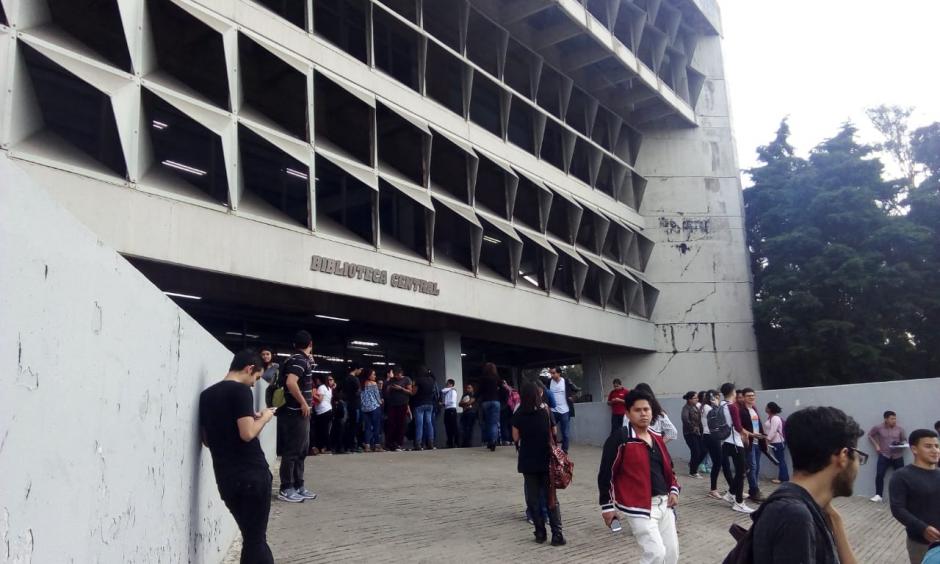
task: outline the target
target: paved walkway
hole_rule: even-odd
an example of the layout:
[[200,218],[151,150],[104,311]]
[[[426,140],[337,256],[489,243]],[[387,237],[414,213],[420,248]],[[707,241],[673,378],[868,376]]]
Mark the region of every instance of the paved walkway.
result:
[[[600,448],[575,446],[571,453],[576,468],[573,486],[559,493],[567,547],[534,544],[530,526],[524,521],[521,476],[516,473],[515,449],[501,446],[494,454],[483,448],[313,457],[307,459],[308,487],[321,494],[318,500],[297,505],[274,501],[269,528],[269,541],[278,563],[339,562],[508,562],[520,563],[575,562],[636,562],[639,551],[627,529],[615,535],[605,527],[598,513],[596,479]],[[726,503],[707,498],[707,481],[684,478],[679,510],[679,535],[682,563],[719,563],[734,544],[727,530],[733,521],[750,527],[750,518],[731,511]],[[860,497],[835,502],[845,519],[851,541],[859,561],[869,564],[893,564],[906,561],[903,528],[892,519],[886,504],[874,504]],[[237,545],[225,562],[237,562]],[[761,486],[768,494],[772,484]]]

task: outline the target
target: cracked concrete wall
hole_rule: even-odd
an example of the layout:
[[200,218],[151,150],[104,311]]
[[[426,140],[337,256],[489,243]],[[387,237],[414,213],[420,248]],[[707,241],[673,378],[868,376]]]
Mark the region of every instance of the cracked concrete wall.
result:
[[637,165],[638,171],[649,179],[641,211],[646,221],[646,234],[656,242],[646,273],[649,279],[661,291],[652,320],[656,325],[655,354],[605,354],[584,359],[588,385],[595,398],[604,397],[617,376],[629,386],[645,380],[659,393],[682,393],[688,390],[712,387],[729,380],[744,386],[760,387],[760,378],[752,311],[752,288],[744,226],[743,202],[719,37],[703,37],[696,50],[693,65],[708,76],[696,108],[698,128],[645,131]]
[[220,562],[238,529],[219,498],[212,474],[211,458],[198,442],[196,411],[199,392],[224,374],[232,355],[112,249],[105,246],[4,155],[0,154],[0,343],[0,394],[6,407],[0,417],[0,561],[21,563],[164,562]]

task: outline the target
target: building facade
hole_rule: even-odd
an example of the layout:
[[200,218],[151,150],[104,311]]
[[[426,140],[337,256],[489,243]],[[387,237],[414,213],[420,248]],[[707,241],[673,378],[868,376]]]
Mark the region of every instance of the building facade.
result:
[[486,359],[511,369],[551,362],[582,363],[588,392],[598,399],[616,376],[631,384],[644,380],[666,393],[726,382],[759,384],[739,179],[721,53],[719,12],[714,0],[133,0],[0,0],[0,141],[3,151],[26,173],[228,345],[271,343],[286,349],[294,329],[314,327],[322,369],[335,371],[354,358],[377,365],[420,360],[442,377],[461,379]]

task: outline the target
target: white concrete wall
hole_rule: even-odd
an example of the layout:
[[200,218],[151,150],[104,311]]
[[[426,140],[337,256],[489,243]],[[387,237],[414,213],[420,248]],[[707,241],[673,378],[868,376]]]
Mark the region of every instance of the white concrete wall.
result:
[[708,76],[695,110],[700,127],[645,132],[637,164],[638,171],[649,179],[641,210],[646,219],[646,234],[656,242],[645,274],[661,292],[651,320],[657,325],[654,354],[608,354],[587,359],[586,368],[595,399],[607,395],[613,378],[620,378],[627,386],[645,381],[664,393],[682,393],[688,390],[713,387],[730,380],[742,386],[761,387],[752,311],[752,287],[744,228],[743,201],[719,36],[703,37],[696,50],[693,66]]
[[[940,410],[937,406],[937,398],[940,394],[940,378],[898,381],[823,387],[758,391],[757,403],[763,419],[765,405],[772,400],[783,409],[782,417],[809,406],[834,406],[844,411],[855,419],[866,433],[875,425],[881,423],[883,411],[892,410],[898,414],[899,423],[907,433],[919,428],[933,429],[934,422],[940,419]],[[580,444],[602,445],[610,431],[610,411],[605,402],[577,404],[576,416],[572,421],[573,440]],[[688,461],[689,452],[681,434],[681,411],[684,401],[679,397],[662,396],[659,400],[679,430],[679,440],[669,443],[670,454]],[[868,440],[863,436],[859,441],[859,448],[872,456],[868,464],[861,467],[855,486],[855,495],[873,496],[876,465],[875,453]],[[776,468],[765,457],[762,461],[762,477],[776,477]],[[677,465],[681,482],[688,470],[686,466]],[[719,478],[719,488],[726,487],[723,478]],[[913,459],[908,451],[905,462],[910,463]],[[593,475],[596,469],[591,468],[586,473]],[[792,475],[792,462],[789,466]]]
[[208,451],[200,447],[197,435],[197,403],[199,391],[224,375],[232,355],[114,251],[60,207],[14,163],[0,153],[0,393],[5,407],[0,415],[0,561],[25,563],[106,562],[219,562],[238,531],[217,493]]

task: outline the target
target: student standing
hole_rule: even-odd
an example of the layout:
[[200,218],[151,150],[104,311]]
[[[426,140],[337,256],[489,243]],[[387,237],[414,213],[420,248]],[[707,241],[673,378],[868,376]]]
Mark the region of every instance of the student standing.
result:
[[834,498],[851,496],[860,464],[864,464],[869,456],[856,448],[858,438],[863,434],[858,424],[841,410],[831,407],[812,407],[797,411],[789,417],[787,425],[790,442],[789,446],[794,469],[793,480],[779,487],[753,516],[753,562],[764,564],[812,563],[819,564],[857,564],[848,541],[841,516],[831,503]]
[[256,413],[254,409],[252,389],[262,374],[262,361],[253,351],[245,350],[235,355],[225,378],[202,392],[199,401],[199,418],[202,443],[210,449],[216,481],[221,498],[233,516],[240,530],[243,540],[240,562],[244,564],[266,564],[275,562],[266,540],[266,533],[271,502],[272,476],[257,436],[274,415],[274,408],[268,408]]
[[551,440],[554,427],[550,411],[543,406],[540,389],[534,382],[526,382],[522,387],[520,398],[521,404],[512,418],[512,438],[519,446],[517,468],[518,472],[523,474],[527,511],[533,518],[535,542],[542,543],[547,539],[545,520],[541,508],[541,499],[548,499],[548,518],[552,534],[551,545],[556,546],[567,544],[563,536],[560,512],[555,489],[551,484],[549,474],[549,463],[551,455]]
[[452,379],[448,379],[445,387],[441,390],[444,413],[444,422],[447,448],[454,448],[460,445],[458,427],[457,409],[458,403],[458,393],[455,387],[455,381]]
[[386,449],[393,451],[402,451],[403,449],[406,420],[409,408],[409,402],[413,392],[411,380],[405,374],[401,367],[394,367],[393,372],[393,377],[386,386],[387,427],[386,432]]
[[919,429],[912,432],[908,440],[914,459],[913,463],[895,472],[889,485],[891,513],[907,530],[907,548],[911,564],[921,564],[931,544],[940,542],[940,470],[937,465],[940,460],[940,443],[936,432],[926,429]]
[[786,459],[786,444],[784,434],[784,424],[780,414],[782,410],[779,405],[774,402],[769,402],[766,407],[765,412],[768,418],[765,424],[767,439],[779,463],[778,470],[778,478],[771,481],[777,484],[789,481],[789,474]]
[[323,454],[330,451],[330,439],[333,415],[332,411],[333,389],[335,386],[335,382],[332,376],[329,376],[319,384],[316,390],[319,399],[315,406],[314,410],[315,442],[314,446],[317,454]]
[[482,420],[482,441],[491,451],[495,451],[496,444],[498,440],[500,407],[499,396],[499,382],[498,371],[495,364],[489,362],[484,365],[479,384],[479,390],[477,396],[477,402]]
[[747,432],[742,427],[739,405],[735,401],[736,396],[734,383],[724,383],[720,390],[725,399],[721,403],[718,408],[725,422],[730,428],[730,433],[721,446],[723,463],[730,459],[734,472],[731,490],[724,496],[725,500],[732,504],[732,510],[743,513],[751,513],[755,510],[744,502],[743,490],[747,466],[745,456],[744,440]]
[[608,395],[607,403],[611,410],[611,432],[624,425],[625,410],[624,403],[624,399],[629,391],[623,387],[620,378],[612,380],[613,388]]
[[[716,499],[724,499],[717,489],[718,477],[722,472],[730,491],[734,482],[729,463],[722,455],[722,449],[723,439],[718,436],[717,428],[714,433],[710,426],[709,419],[715,420],[715,416],[708,415],[713,411],[720,416],[720,398],[718,390],[708,390],[705,394],[702,410],[703,432],[703,440],[712,461],[710,472],[710,489],[709,496]],[[724,419],[719,419],[715,421],[721,423]]]
[[572,392],[568,380],[562,377],[560,368],[553,366],[550,370],[550,375],[551,381],[549,385],[549,391],[554,397],[555,405],[552,409],[553,414],[557,423],[561,437],[561,444],[563,451],[567,453],[569,449],[570,425],[570,411],[569,396]]
[[[746,439],[747,480],[749,485],[749,500],[756,502],[760,502],[764,500],[759,488],[759,482],[762,440],[764,440],[764,431],[760,415],[756,408],[756,392],[751,388],[745,388],[741,390],[743,398],[743,407],[741,413],[748,432]],[[766,448],[766,442],[763,447]]]
[[683,431],[683,436],[690,452],[689,471],[689,476],[693,478],[698,478],[702,477],[698,473],[698,468],[706,453],[702,440],[701,412],[698,406],[699,395],[693,391],[689,391],[682,397],[686,402],[681,411],[681,416]]
[[309,452],[310,420],[312,410],[313,368],[312,349],[313,345],[311,335],[306,331],[300,330],[294,337],[295,353],[282,365],[281,374],[285,388],[285,404],[277,410],[277,427],[281,459],[279,500],[294,503],[316,499],[316,494],[308,490],[304,484],[304,462]]
[[461,429],[461,447],[466,448],[471,447],[473,436],[473,431],[476,424],[478,413],[478,408],[476,404],[475,390],[474,385],[468,383],[465,387],[464,394],[459,402],[459,406],[462,410],[460,419]]
[[868,439],[874,447],[877,454],[876,481],[876,494],[869,500],[873,502],[883,502],[884,480],[888,469],[899,470],[904,466],[903,454],[905,450],[902,445],[906,436],[905,430],[897,424],[897,417],[895,411],[884,411],[882,423],[873,427],[868,434]]
[[353,364],[342,385],[342,394],[346,409],[346,416],[343,435],[343,442],[344,450],[348,452],[361,452],[362,449],[358,448],[357,440],[359,425],[359,418],[361,406],[361,392],[360,375],[363,369],[359,365]]
[[366,452],[378,452],[382,450],[379,440],[380,429],[382,424],[381,410],[382,398],[376,380],[376,370],[366,368],[367,374],[361,393],[361,409],[364,421],[364,448]]
[[415,390],[412,402],[413,406],[415,428],[414,451],[427,450],[432,450],[434,441],[433,414],[435,399],[436,385],[433,374],[429,370],[425,370],[416,377],[414,382]]
[[672,461],[663,438],[650,428],[655,413],[662,411],[655,397],[642,390],[633,389],[624,399],[629,424],[614,431],[605,443],[597,479],[602,516],[607,526],[611,527],[615,519],[619,519],[618,510],[623,513],[642,552],[639,562],[643,564],[677,564],[679,556],[679,550],[674,507],[678,504],[680,488],[672,469]]

